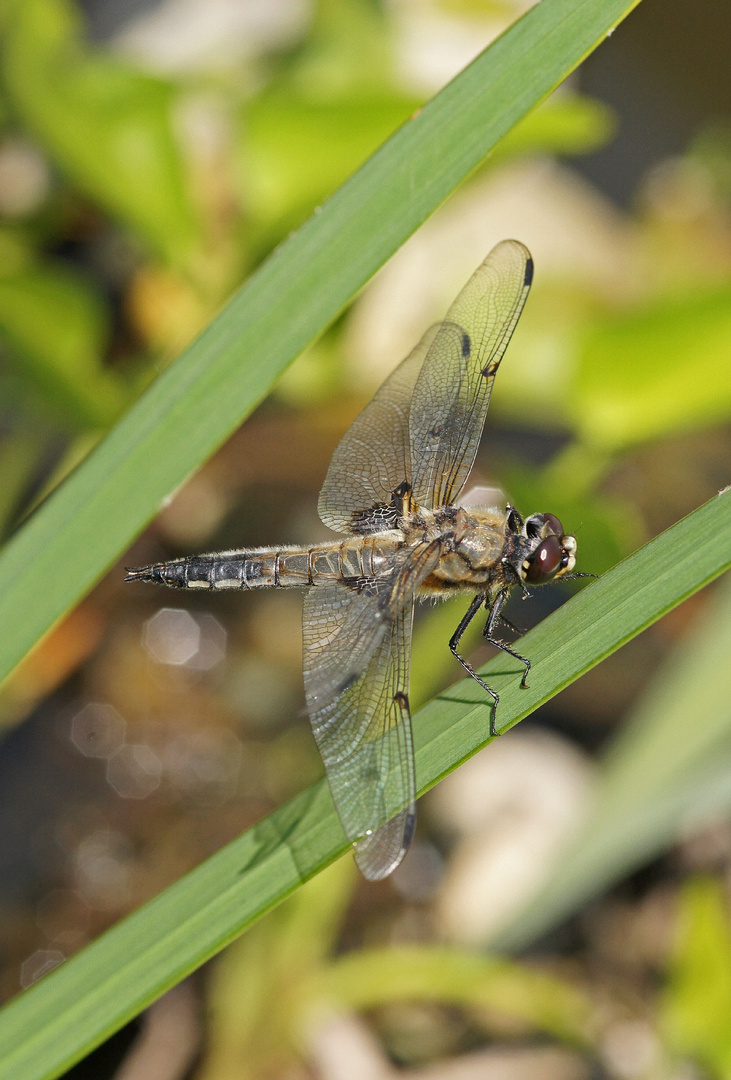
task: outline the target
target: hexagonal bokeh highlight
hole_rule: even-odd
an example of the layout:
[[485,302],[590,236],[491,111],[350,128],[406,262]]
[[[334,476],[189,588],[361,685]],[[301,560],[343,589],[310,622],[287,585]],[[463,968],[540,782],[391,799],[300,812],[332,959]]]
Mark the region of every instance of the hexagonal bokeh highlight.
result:
[[159,663],[180,666],[187,664],[198,652],[201,641],[201,629],[191,614],[185,610],[169,608],[162,608],[146,622],[143,634],[144,645],[149,655]]
[[83,707],[72,719],[70,733],[71,741],[83,755],[96,758],[108,758],[124,744],[126,722],[112,705],[93,702]]
[[227,634],[225,629],[216,617],[210,614],[203,614],[196,617],[200,632],[200,641],[198,650],[190,659],[187,666],[197,670],[209,670],[224,659],[226,652]]
[[22,986],[26,987],[30,985],[64,961],[66,956],[59,950],[55,949],[39,949],[30,955],[21,965],[20,980]]
[[161,761],[155,752],[146,744],[127,744],[110,757],[107,764],[107,781],[121,798],[141,799],[146,797],[159,786],[162,769]]
[[177,666],[184,666],[196,670],[208,670],[220,662],[226,655],[227,632],[217,618],[210,614],[193,615],[186,610],[170,608],[162,608],[146,622],[143,633],[143,643],[148,655],[158,663]]

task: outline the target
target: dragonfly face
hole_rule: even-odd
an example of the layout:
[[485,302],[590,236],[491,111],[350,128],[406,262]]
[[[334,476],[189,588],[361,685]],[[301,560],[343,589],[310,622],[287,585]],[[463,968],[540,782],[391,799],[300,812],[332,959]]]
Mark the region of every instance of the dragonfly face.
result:
[[575,564],[576,541],[573,536],[565,534],[560,520],[553,514],[534,514],[524,523],[513,507],[509,507],[504,520],[496,529],[494,512],[477,509],[470,513],[460,510],[461,519],[455,532],[453,554],[457,557],[450,562],[452,578],[458,578],[462,569],[462,579],[478,584],[494,582],[501,574],[507,584],[542,584],[572,572]]
[[[524,520],[513,507],[460,506],[458,500],[476,456],[496,372],[527,298],[533,274],[532,258],[522,243],[508,239],[494,248],[451,306],[444,321],[429,329],[411,354],[397,367],[344,435],[331,461],[317,505],[322,521],[344,539],[306,549],[276,548],[231,551],[185,558],[128,570],[128,578],[179,587],[215,590],[305,586],[303,626],[304,683],[309,716],[344,832],[355,845],[355,859],[366,878],[387,877],[402,859],[414,832],[416,787],[408,696],[411,634],[414,600],[422,596],[471,595],[471,604],[449,643],[454,656],[497,703],[499,699],[458,653],[459,641],[470,620],[484,607],[488,613],[484,637],[525,665],[523,687],[531,663],[500,640],[494,633],[510,588],[541,584],[573,572],[577,543],[554,514],[535,514]],[[496,735],[494,707],[489,730]]]

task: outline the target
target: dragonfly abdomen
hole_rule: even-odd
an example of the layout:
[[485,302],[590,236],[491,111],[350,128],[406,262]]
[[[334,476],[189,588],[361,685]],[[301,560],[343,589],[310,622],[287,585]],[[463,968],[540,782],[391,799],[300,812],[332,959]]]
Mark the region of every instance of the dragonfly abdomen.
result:
[[394,539],[374,536],[309,548],[270,548],[251,551],[233,551],[194,556],[128,569],[125,581],[142,580],[176,588],[220,590],[302,586],[325,584],[333,581],[377,576],[382,567],[388,567],[388,554],[394,545]]
[[228,552],[188,557],[138,568],[129,569],[126,580],[142,580],[177,588],[217,590],[245,590],[264,587],[306,586],[312,583],[310,551],[303,549],[265,549],[252,552]]

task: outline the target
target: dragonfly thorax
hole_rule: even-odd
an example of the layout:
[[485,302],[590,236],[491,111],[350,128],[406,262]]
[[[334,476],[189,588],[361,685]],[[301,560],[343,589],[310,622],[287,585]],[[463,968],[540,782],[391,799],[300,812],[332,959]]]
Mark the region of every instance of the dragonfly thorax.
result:
[[457,592],[491,591],[496,578],[501,576],[506,537],[506,513],[494,508],[487,510],[443,507],[435,512],[420,512],[421,524],[424,528],[423,539],[440,541],[441,551],[438,564],[420,589],[423,594],[447,596]]
[[457,556],[462,559],[470,570],[478,575],[492,572],[503,556],[506,542],[506,512],[492,508],[488,509],[476,508],[465,509],[460,507],[455,517],[454,528],[454,549]]

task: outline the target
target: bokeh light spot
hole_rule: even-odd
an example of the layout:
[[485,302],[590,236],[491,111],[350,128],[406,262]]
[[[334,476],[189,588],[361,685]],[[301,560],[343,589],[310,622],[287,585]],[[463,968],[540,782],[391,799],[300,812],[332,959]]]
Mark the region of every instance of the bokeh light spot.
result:
[[201,629],[191,614],[185,610],[169,608],[162,608],[146,622],[143,637],[145,647],[149,655],[159,663],[179,666],[187,664],[198,652],[201,641]]
[[87,705],[74,716],[71,723],[71,741],[84,756],[99,758],[108,758],[123,745],[125,736],[125,721],[112,705],[94,702]]
[[127,839],[122,833],[112,830],[98,830],[80,842],[75,854],[75,872],[79,889],[87,902],[93,907],[104,909],[123,908],[130,895],[130,872],[131,856]]
[[126,744],[109,759],[107,766],[107,781],[121,798],[141,799],[147,796],[159,786],[162,768],[159,756],[146,744]]
[[224,659],[226,653],[227,637],[226,631],[217,618],[210,614],[198,615],[196,620],[200,631],[200,639],[198,651],[189,659],[187,666],[197,670],[209,670]]
[[65,955],[58,949],[39,949],[30,955],[21,965],[20,980],[22,986],[27,987],[46,974],[65,960]]

